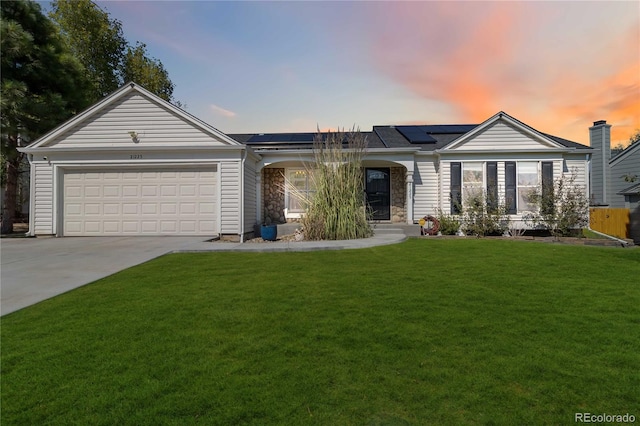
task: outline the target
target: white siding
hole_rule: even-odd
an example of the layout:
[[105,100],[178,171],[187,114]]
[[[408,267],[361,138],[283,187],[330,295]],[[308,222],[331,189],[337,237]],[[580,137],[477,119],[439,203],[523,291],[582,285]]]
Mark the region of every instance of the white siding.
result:
[[33,230],[36,235],[49,235],[53,234],[53,167],[46,163],[35,162],[31,165],[34,168],[33,177],[35,181],[35,193],[33,194],[34,200],[34,210],[31,214],[31,219],[33,222]]
[[245,163],[244,176],[244,220],[245,232],[251,232],[254,226],[257,222],[257,216],[256,218],[257,210],[256,185],[256,177],[255,164],[253,160],[247,159]]
[[626,149],[634,149],[626,155],[620,160],[615,162],[611,168],[611,190],[610,195],[611,203],[611,207],[618,208],[625,208],[625,200],[623,195],[618,195],[617,193],[633,185],[635,182],[629,182],[624,180],[624,176],[636,176],[636,183],[640,178],[640,147],[636,146]]
[[[219,145],[228,145],[202,130],[139,93],[132,92],[108,106],[95,115],[78,124],[56,138],[49,145],[85,147],[104,146],[112,147],[142,145],[173,145],[181,143],[201,143]],[[138,134],[139,143],[134,143],[128,132],[134,131]]]
[[220,166],[220,188],[221,210],[220,214],[221,234],[233,234],[238,235],[240,232],[240,198],[242,195],[240,188],[240,161],[222,162]]
[[441,162],[440,167],[440,180],[441,184],[440,193],[440,206],[443,212],[447,214],[451,214],[451,201],[450,196],[451,174],[451,169],[450,162]]
[[414,219],[418,219],[429,214],[436,214],[438,209],[438,175],[436,169],[436,163],[430,159],[426,161],[417,161],[415,165],[414,178]]
[[[574,183],[582,187],[584,191],[586,191],[588,182],[587,164],[586,160],[580,159],[567,159],[566,162],[567,172],[564,174],[571,174],[575,176]],[[554,179],[560,176],[560,172],[562,169],[558,170],[554,164]]]
[[452,149],[459,150],[484,150],[501,149],[518,150],[547,148],[553,146],[534,139],[529,136],[503,122],[496,122],[496,123],[471,139]]

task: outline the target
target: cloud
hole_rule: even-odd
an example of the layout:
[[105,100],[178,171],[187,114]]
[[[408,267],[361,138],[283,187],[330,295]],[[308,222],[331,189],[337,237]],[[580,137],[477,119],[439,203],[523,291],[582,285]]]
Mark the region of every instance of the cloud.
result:
[[[377,22],[371,35],[370,53],[374,59],[370,62],[381,72],[413,93],[425,99],[450,105],[456,122],[481,122],[502,109],[540,130],[588,144],[588,128],[595,120],[604,119],[613,124],[612,141],[624,141],[640,123],[640,33],[637,14],[630,13],[629,5],[594,4],[494,3],[429,3],[398,3],[373,17]],[[425,110],[425,121],[429,121],[429,112]]]
[[225,109],[214,104],[209,104],[209,109],[212,113],[216,115],[221,116],[228,118],[234,118],[238,115],[235,112]]

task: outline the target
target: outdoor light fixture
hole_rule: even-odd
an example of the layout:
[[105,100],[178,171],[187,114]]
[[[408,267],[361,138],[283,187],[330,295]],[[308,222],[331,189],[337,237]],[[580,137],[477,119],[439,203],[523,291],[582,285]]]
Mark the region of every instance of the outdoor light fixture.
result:
[[138,143],[139,142],[138,138],[138,134],[134,131],[129,131],[128,133],[134,143]]

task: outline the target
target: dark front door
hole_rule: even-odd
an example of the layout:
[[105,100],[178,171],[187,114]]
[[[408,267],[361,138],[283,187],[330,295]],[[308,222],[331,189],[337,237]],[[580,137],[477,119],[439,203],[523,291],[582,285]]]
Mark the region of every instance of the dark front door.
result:
[[365,168],[366,192],[367,203],[371,210],[373,220],[390,220],[390,168]]

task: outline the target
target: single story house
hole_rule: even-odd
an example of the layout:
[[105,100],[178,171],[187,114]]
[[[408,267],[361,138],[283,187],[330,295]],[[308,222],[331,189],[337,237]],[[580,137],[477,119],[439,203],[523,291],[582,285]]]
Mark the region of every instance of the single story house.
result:
[[[301,206],[283,185],[284,177],[300,191],[311,191],[306,166],[313,161],[313,133],[243,134],[228,135],[133,83],[129,83],[21,150],[28,154],[31,167],[30,234],[64,236],[115,235],[202,235],[244,240],[253,234],[254,226],[268,216],[276,222],[297,220],[302,213]],[[591,147],[538,131],[504,112],[499,112],[478,124],[450,125],[374,126],[371,132],[366,132],[367,148],[363,163],[365,179],[364,187],[376,221],[413,224],[426,215],[439,212],[455,213],[455,199],[465,200],[465,193],[488,187],[509,204],[511,218],[518,222],[530,208],[524,195],[542,182],[570,173],[589,195]]]

